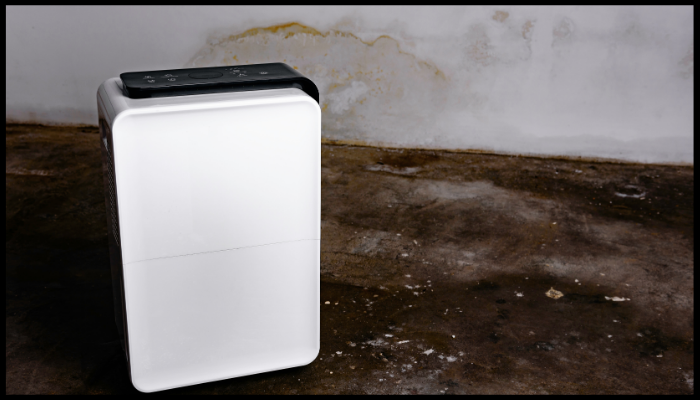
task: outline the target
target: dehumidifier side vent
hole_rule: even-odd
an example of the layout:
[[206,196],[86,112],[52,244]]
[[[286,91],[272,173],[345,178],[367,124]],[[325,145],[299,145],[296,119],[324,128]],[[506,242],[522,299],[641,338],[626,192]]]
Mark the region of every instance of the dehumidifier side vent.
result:
[[109,143],[106,135],[103,138],[103,144],[105,147],[108,158],[107,174],[108,176],[108,189],[111,220],[112,233],[117,244],[120,245],[119,228],[117,215],[115,174],[114,169],[114,163],[110,149]]

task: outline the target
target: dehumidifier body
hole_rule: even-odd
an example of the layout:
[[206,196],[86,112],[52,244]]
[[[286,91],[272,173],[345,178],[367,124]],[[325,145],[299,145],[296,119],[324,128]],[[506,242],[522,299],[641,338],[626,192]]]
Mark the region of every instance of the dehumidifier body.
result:
[[310,364],[317,356],[320,344],[320,305],[321,113],[316,85],[286,64],[266,64],[126,73],[103,82],[97,94],[111,265],[117,327],[122,336],[131,382],[141,392],[156,391]]

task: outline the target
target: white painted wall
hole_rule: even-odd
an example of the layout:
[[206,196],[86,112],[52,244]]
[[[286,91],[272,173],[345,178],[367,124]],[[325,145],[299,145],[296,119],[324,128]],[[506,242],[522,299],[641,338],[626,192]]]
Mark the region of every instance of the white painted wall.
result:
[[6,120],[20,122],[96,124],[95,92],[101,82],[122,72],[195,66],[285,61],[315,81],[321,93],[324,138],[405,147],[476,149],[508,153],[599,157],[648,162],[692,163],[694,58],[692,7],[440,7],[402,8],[165,7],[6,7]]

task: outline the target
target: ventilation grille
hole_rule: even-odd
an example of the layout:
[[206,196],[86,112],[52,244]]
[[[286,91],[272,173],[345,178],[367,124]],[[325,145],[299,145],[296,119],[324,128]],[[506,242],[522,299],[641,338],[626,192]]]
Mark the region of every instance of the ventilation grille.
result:
[[103,129],[105,129],[105,136],[103,136],[103,143],[105,147],[108,158],[108,165],[107,169],[108,179],[108,190],[112,231],[113,235],[117,245],[120,245],[119,229],[116,204],[116,189],[114,167],[114,162],[110,151],[110,147],[106,137],[108,127],[103,122]]

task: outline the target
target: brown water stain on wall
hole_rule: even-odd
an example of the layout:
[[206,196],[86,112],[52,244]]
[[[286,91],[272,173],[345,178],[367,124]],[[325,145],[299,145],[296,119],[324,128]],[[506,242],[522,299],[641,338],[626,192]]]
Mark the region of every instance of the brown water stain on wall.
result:
[[277,34],[283,36],[286,40],[298,34],[304,34],[318,36],[325,38],[331,36],[352,38],[359,41],[368,46],[374,46],[379,40],[388,40],[393,42],[396,46],[398,52],[415,58],[417,62],[434,71],[435,75],[439,76],[446,80],[445,75],[434,64],[416,58],[413,54],[402,51],[397,40],[388,35],[381,35],[375,39],[370,41],[363,40],[353,33],[336,30],[331,30],[324,33],[312,27],[295,22],[290,23],[275,25],[267,27],[258,27],[249,29],[237,35],[231,35],[226,39],[229,41],[239,41],[244,38],[256,36],[261,36],[269,34]]
[[[196,67],[277,62],[283,62],[293,67],[314,81],[319,89],[323,114],[323,124],[324,136],[334,139],[347,138],[350,131],[356,139],[367,140],[367,132],[373,131],[372,136],[401,137],[411,142],[411,136],[424,136],[425,131],[434,125],[435,109],[445,105],[450,80],[438,66],[403,49],[399,41],[389,35],[381,35],[369,41],[352,32],[334,29],[323,31],[295,22],[283,24],[249,29],[240,33],[215,35],[210,38],[207,43],[191,60],[188,66]],[[417,129],[410,133],[405,130],[407,120]]]
[[532,36],[532,31],[534,26],[534,22],[531,20],[527,20],[522,26],[522,37],[527,40],[531,40]]
[[500,11],[500,10],[495,12],[492,18],[494,20],[501,22],[505,21],[509,16],[509,13],[504,11]]
[[494,47],[491,42],[491,39],[487,33],[486,29],[480,25],[476,25],[469,28],[468,36],[471,40],[467,47],[467,56],[478,65],[487,66],[496,61],[496,57],[494,53]]

